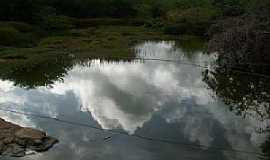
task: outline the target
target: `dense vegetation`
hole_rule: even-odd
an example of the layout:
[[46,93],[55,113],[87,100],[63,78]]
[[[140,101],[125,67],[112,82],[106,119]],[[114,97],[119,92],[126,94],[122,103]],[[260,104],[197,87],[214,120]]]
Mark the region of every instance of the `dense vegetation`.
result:
[[[58,53],[65,52],[69,54],[73,52],[79,53],[86,52],[91,53],[90,56],[110,53],[116,55],[129,55],[129,46],[139,39],[149,39],[161,37],[162,33],[177,35],[197,35],[209,40],[208,50],[211,52],[216,52],[220,53],[219,59],[222,67],[228,68],[227,63],[232,67],[237,67],[239,63],[270,63],[269,49],[270,43],[270,1],[260,0],[0,0],[0,55],[1,59],[25,59],[31,55],[31,56],[46,52]],[[243,67],[247,71],[251,70],[259,72],[265,72],[259,69],[257,70],[249,66]],[[119,25],[116,27],[111,27],[114,25]]]
[[217,20],[220,19],[225,19],[225,17],[233,17],[245,14],[263,14],[269,16],[268,13],[263,13],[269,11],[269,2],[262,0],[97,0],[28,0],[1,0],[0,5],[0,21],[21,21],[33,24],[37,24],[44,28],[51,29],[59,28],[59,29],[71,27],[70,17],[77,18],[98,18],[102,17],[125,18],[132,19],[131,23],[151,26],[152,27],[158,27],[168,33],[189,33],[204,34],[207,28]]
[[100,56],[132,56],[129,47],[139,40],[164,38],[164,33],[184,37],[179,35],[197,35],[209,40],[208,51],[220,53],[218,60],[220,68],[236,68],[240,66],[242,70],[264,73],[268,69],[254,68],[254,66],[244,65],[241,63],[270,63],[269,49],[270,43],[270,1],[260,0],[0,0],[0,64],[9,60],[28,60],[24,63],[41,62],[49,56],[68,55],[85,56],[84,53],[91,57]]
[[[33,31],[33,27],[29,26],[28,24],[34,25],[43,30],[58,30],[69,29],[75,27],[88,26],[89,24],[117,24],[128,23],[132,25],[140,25],[158,29],[169,34],[187,34],[206,35],[208,28],[219,20],[224,20],[230,17],[235,17],[244,15],[253,16],[260,16],[269,17],[269,12],[270,8],[269,1],[259,0],[97,0],[24,0],[1,0],[0,5],[0,21],[10,21],[6,24],[0,23],[0,45],[22,45],[21,42],[29,44],[29,41],[34,41],[41,35],[36,33],[37,29]],[[91,18],[103,18],[103,20],[88,20]],[[110,18],[119,18],[123,21],[108,19]]]

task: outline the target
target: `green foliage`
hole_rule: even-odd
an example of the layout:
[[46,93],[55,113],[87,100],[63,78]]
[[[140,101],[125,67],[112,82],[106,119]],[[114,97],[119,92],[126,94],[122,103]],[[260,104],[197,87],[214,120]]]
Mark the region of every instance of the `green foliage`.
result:
[[[61,79],[72,66],[71,58],[67,57],[59,56],[55,54],[50,57],[43,56],[37,55],[39,56],[33,56],[33,54],[31,58],[25,58],[21,60],[17,58],[23,56],[9,56],[14,58],[11,62],[10,58],[5,61],[0,62],[1,66],[0,71],[0,75],[1,79],[6,80],[10,80],[14,82],[14,85],[24,88],[28,89],[32,89],[41,86],[49,86],[59,79]],[[31,55],[32,50],[28,50],[19,52],[26,52],[25,55],[30,52]],[[48,50],[47,53],[48,55]]]
[[74,22],[75,26],[79,28],[84,28],[100,26],[105,25],[125,25],[129,23],[124,19],[112,18],[85,18],[83,19],[75,19]]
[[23,22],[19,22],[11,21],[9,22],[0,22],[0,27],[8,27],[6,28],[10,27],[14,28],[20,32],[25,32],[23,33],[28,32],[33,32],[35,30],[33,26],[29,24]]
[[151,32],[146,30],[142,27],[118,26],[109,26],[103,27],[101,26],[97,28],[78,29],[74,29],[70,31],[64,33],[63,36],[52,36],[42,39],[40,43],[39,42],[39,47],[43,48],[47,48],[71,52],[81,52],[96,53],[100,53],[97,55],[104,55],[108,54],[112,56],[113,55],[127,55],[131,53],[130,46],[132,44],[136,41],[141,40],[148,39],[157,39],[161,37],[161,34],[157,32]]
[[41,27],[47,30],[64,30],[73,28],[74,26],[72,19],[66,16],[54,15],[49,15],[45,17],[42,17],[42,20],[40,24],[38,24],[42,26]]
[[[203,34],[208,27],[217,19],[222,19],[228,16],[236,16],[244,14],[260,14],[266,17],[270,17],[270,2],[263,0],[75,0],[1,0],[0,5],[0,20],[7,21],[21,21],[33,24],[37,24],[42,28],[46,30],[67,30],[75,27],[89,27],[103,25],[125,24],[142,25],[154,28],[164,29],[166,33],[180,34],[181,33]],[[32,29],[20,24],[14,24],[11,26],[21,32],[28,31]],[[75,20],[72,18],[77,18],[81,20]]]
[[36,42],[38,38],[38,36],[35,32],[35,28],[30,25],[25,23],[19,22],[1,22],[0,25],[0,45],[5,46],[24,47],[28,47],[33,46]]
[[187,57],[192,59],[193,57],[191,56],[196,55],[193,53],[200,52],[205,49],[206,41],[197,36],[183,35],[182,35],[179,41],[178,43],[177,41],[177,46],[179,46],[183,51],[183,55],[184,53]]
[[63,30],[70,29],[74,27],[74,22],[73,18],[63,15],[57,14],[57,12],[55,8],[48,6],[43,6],[37,13],[36,12],[34,17],[35,19],[34,24],[39,26],[41,28],[47,30]]
[[245,6],[245,10],[247,13],[254,14],[260,14],[258,15],[270,18],[270,1],[264,0],[251,0],[253,1],[249,1],[247,2],[242,4]]
[[4,28],[0,28],[0,45],[2,45],[9,46],[14,45],[18,43],[21,43],[21,38],[22,36],[20,32],[14,28],[10,27],[6,28],[8,27],[2,27]]
[[219,15],[218,11],[215,10],[210,8],[205,8],[200,7],[196,8],[192,8],[184,10],[175,10],[168,13],[167,17],[169,21],[174,22],[179,22],[196,23],[207,22],[212,20],[218,16]]
[[213,9],[207,8],[188,8],[190,9],[180,10],[176,10],[169,12],[167,17],[168,23],[168,24],[164,29],[166,33],[176,34],[191,33],[200,34],[200,35],[204,34],[215,18],[219,16],[219,12]]
[[210,8],[212,5],[213,7],[212,2],[211,0],[178,0],[176,3],[177,8],[182,9],[197,8],[197,7]]
[[[225,16],[237,16],[243,14],[245,9],[245,3],[249,3],[248,2],[247,0],[214,0],[213,4],[222,11],[224,17]],[[255,0],[250,0],[253,1]]]

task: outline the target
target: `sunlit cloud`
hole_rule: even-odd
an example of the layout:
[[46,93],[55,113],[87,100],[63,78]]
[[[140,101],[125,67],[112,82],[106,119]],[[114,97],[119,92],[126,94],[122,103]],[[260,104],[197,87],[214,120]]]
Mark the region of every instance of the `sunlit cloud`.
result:
[[[90,113],[91,117],[104,129],[122,129],[130,134],[135,134],[139,128],[143,128],[146,123],[151,121],[154,115],[160,115],[168,125],[175,124],[181,124],[181,128],[176,128],[187,139],[191,142],[201,144],[207,146],[211,146],[218,137],[212,134],[218,129],[223,130],[222,135],[225,140],[234,148],[243,148],[254,149],[257,144],[264,138],[256,132],[256,126],[261,123],[251,118],[243,120],[227,110],[227,106],[220,102],[212,96],[214,93],[207,89],[202,79],[202,69],[189,65],[178,63],[155,62],[151,61],[117,62],[107,62],[96,59],[85,62],[87,65],[76,64],[63,79],[63,82],[58,81],[53,84],[51,88],[40,87],[31,91],[19,88],[14,86],[13,82],[0,80],[0,103],[5,105],[16,104],[14,109],[25,111],[33,111],[53,117],[56,117],[62,114],[60,107],[70,97],[75,99],[80,106],[81,112]],[[139,57],[145,58],[149,57],[174,59],[179,58],[182,60],[203,64],[213,60],[209,56],[202,53],[198,53],[190,60],[182,55],[182,50],[177,48],[173,42],[146,42],[135,47]],[[33,120],[26,116],[13,116],[15,115],[0,112],[1,117],[23,126],[40,127]],[[88,151],[84,148],[80,148],[76,151],[77,155]],[[69,145],[72,149],[79,147],[75,145]],[[84,135],[83,139],[88,139]]]

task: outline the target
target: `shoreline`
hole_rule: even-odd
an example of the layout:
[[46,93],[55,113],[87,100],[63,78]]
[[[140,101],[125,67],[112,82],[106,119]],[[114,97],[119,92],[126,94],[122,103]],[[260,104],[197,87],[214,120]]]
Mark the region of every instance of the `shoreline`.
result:
[[53,147],[59,141],[55,138],[47,136],[45,132],[30,128],[22,127],[18,125],[8,122],[1,118],[0,119],[0,156],[22,157],[26,156],[26,152],[29,151],[39,152],[43,152],[47,151]]

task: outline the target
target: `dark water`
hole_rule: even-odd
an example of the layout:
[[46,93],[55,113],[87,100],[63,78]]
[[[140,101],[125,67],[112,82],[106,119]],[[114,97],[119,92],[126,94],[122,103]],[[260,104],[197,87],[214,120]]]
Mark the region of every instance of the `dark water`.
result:
[[[149,59],[144,61],[140,60],[121,61],[107,61],[97,59],[72,62],[72,65],[67,65],[62,73],[48,83],[32,83],[39,84],[44,84],[44,86],[32,85],[27,90],[28,78],[35,75],[26,75],[22,79],[14,78],[0,80],[0,98],[1,108],[44,116],[48,118],[13,113],[0,110],[0,117],[23,126],[38,128],[45,131],[51,136],[58,138],[60,143],[47,152],[30,155],[19,159],[26,160],[149,160],[251,160],[259,159],[262,149],[261,145],[266,143],[267,133],[267,127],[269,123],[266,109],[269,105],[267,90],[255,92],[265,95],[265,99],[256,100],[256,96],[244,97],[245,93],[234,85],[244,80],[240,78],[238,82],[230,82],[235,80],[231,75],[209,74],[206,69],[212,70],[216,59],[215,55],[204,54],[199,50],[186,50],[172,41],[165,41],[155,42],[149,41],[134,46],[137,57]],[[252,88],[257,91],[255,86],[245,85],[244,88]],[[248,104],[250,98],[253,103],[257,100],[257,105]],[[66,122],[55,121],[51,118],[57,118]],[[160,61],[156,59],[168,59],[174,61]],[[52,67],[45,72],[55,72]],[[221,76],[224,83],[217,83]],[[259,113],[266,114],[262,119]],[[16,158],[1,157],[5,159],[18,159]],[[92,127],[105,129],[105,131],[99,130]],[[215,80],[216,83],[211,83],[211,78]],[[238,101],[233,98],[238,97]],[[227,103],[232,101],[236,103]]]

